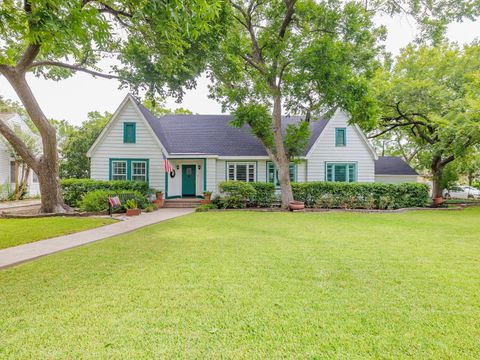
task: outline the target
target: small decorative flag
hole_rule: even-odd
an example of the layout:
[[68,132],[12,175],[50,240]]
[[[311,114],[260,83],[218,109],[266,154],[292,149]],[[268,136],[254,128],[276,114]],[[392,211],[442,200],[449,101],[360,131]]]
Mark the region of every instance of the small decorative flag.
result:
[[[166,157],[164,155],[164,166],[165,172],[170,173],[173,169],[173,168]],[[163,153],[162,154],[163,156]]]

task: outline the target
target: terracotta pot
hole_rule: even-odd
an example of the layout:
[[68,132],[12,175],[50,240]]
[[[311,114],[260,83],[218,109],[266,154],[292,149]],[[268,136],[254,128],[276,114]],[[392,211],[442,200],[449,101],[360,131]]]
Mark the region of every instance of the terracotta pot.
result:
[[441,205],[445,202],[444,201],[443,197],[437,197],[433,199],[434,206],[435,205]]
[[159,200],[163,200],[163,192],[157,192],[156,195],[156,199]]
[[289,203],[289,207],[291,211],[300,210],[304,210],[305,208],[305,203],[300,201],[292,201],[290,202]]
[[204,194],[204,200],[208,202],[209,204],[211,200],[211,194]]
[[126,211],[126,215],[129,216],[136,216],[140,215],[141,211],[141,209],[127,209]]
[[158,200],[154,200],[153,203],[156,207],[158,209],[162,207],[163,207],[164,203],[164,199],[156,199]]

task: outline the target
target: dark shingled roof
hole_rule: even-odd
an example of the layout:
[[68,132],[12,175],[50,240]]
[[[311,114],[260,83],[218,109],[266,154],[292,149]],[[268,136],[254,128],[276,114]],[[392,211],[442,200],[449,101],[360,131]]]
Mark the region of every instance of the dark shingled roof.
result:
[[375,162],[375,175],[417,175],[419,174],[405,162],[402,158],[398,157],[387,156],[383,156],[378,158]]
[[[169,154],[209,154],[223,156],[267,156],[265,149],[257,138],[253,136],[248,126],[241,128],[235,128],[229,124],[233,117],[232,115],[168,115],[157,118],[141,104],[137,102],[138,107]],[[305,151],[306,155],[327,124],[328,120],[322,119],[310,122],[311,133],[312,135]],[[288,124],[297,124],[303,117],[296,116],[294,117],[283,117],[284,132]]]

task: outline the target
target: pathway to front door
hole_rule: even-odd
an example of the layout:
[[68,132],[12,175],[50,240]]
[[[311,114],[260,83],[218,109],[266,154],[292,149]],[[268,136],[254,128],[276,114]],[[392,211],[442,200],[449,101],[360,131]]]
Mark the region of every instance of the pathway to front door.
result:
[[182,165],[182,196],[195,196],[196,194],[196,165]]

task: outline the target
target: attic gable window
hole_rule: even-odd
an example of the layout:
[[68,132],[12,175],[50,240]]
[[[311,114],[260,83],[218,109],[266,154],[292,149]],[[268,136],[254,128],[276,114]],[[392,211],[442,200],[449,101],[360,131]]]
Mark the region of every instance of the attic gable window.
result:
[[339,147],[345,147],[346,145],[346,128],[336,128],[335,131],[335,136],[336,146]]
[[134,122],[125,122],[124,125],[124,143],[136,143],[136,123]]

